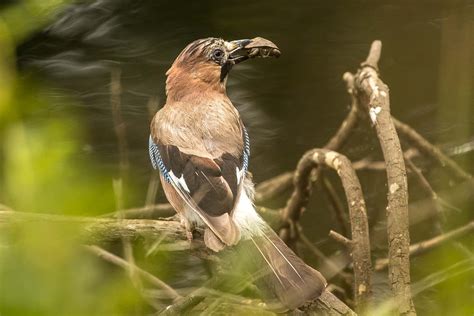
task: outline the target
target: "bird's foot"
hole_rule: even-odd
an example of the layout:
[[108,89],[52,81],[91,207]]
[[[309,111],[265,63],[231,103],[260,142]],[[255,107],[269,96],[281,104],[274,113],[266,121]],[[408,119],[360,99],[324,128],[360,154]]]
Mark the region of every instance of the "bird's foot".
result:
[[193,232],[191,231],[186,231],[186,237],[190,245],[190,248],[193,241]]
[[184,226],[186,237],[189,243],[190,248],[191,246],[193,241],[193,237],[194,225],[184,217],[181,217],[181,224]]

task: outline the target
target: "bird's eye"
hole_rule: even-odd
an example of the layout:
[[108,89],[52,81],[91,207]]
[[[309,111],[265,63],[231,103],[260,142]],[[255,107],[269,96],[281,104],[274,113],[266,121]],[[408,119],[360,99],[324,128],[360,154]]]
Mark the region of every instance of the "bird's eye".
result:
[[219,60],[224,56],[224,54],[223,50],[219,49],[215,49],[212,53],[212,55],[214,59]]

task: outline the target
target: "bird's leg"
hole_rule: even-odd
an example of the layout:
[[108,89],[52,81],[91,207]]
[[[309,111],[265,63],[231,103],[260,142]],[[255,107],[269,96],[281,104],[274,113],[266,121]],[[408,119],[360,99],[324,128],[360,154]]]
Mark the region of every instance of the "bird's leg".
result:
[[186,218],[187,217],[182,215],[180,216],[181,220],[181,223],[184,227],[185,229],[186,237],[190,245],[192,244],[193,238],[194,225],[191,221]]

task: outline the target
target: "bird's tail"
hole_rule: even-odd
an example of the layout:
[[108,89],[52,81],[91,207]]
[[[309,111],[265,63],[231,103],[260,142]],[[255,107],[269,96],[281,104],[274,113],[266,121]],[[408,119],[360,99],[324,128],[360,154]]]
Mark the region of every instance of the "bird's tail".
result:
[[327,284],[325,278],[317,271],[306,264],[267,226],[260,235],[250,237],[249,243],[252,243],[246,247],[254,247],[256,252],[254,257],[256,261],[262,263],[255,266],[261,267],[256,274],[257,281],[266,291],[270,298],[279,302],[285,307],[291,309],[297,308],[309,301],[315,299],[320,296]]
[[286,309],[294,309],[299,307],[305,303],[320,296],[327,284],[326,280],[320,273],[303,262],[278,236],[264,221],[256,212],[249,199],[249,203],[245,203],[246,195],[239,202],[245,202],[238,206],[242,208],[236,210],[235,218],[242,234],[242,239],[238,246],[238,251],[240,258],[244,257],[253,265],[252,272],[253,278],[258,287],[264,290],[269,302],[281,303]]

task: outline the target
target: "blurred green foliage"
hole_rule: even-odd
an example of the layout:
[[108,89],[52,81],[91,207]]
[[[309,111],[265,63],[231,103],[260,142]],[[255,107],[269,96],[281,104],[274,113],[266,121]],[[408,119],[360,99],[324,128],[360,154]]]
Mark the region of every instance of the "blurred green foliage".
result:
[[[72,2],[68,0],[21,0],[23,1],[18,1],[4,9],[1,13],[1,22],[6,28],[8,35],[14,43],[18,43],[33,32],[38,30],[38,28],[44,25],[52,19],[57,11],[64,7],[64,4]],[[2,34],[2,36],[7,36],[7,34]]]
[[[72,113],[53,113],[46,119],[34,120],[35,113],[44,109],[50,101],[39,82],[28,78],[21,78],[15,69],[14,53],[16,44],[51,19],[59,6],[66,1],[23,1],[8,7],[0,13],[0,202],[18,211],[56,213],[72,215],[96,215],[114,210],[115,206],[112,185],[112,175],[102,170],[93,161],[76,159],[84,146],[83,129]],[[88,254],[81,246],[75,225],[59,224],[32,223],[16,227],[14,231],[0,231],[0,315],[107,315],[136,313],[138,304],[142,299],[123,271],[107,265],[103,261]],[[74,102],[65,98],[63,102]]]
[[[82,151],[85,144],[82,135],[83,129],[72,112],[64,113],[54,113],[37,121],[34,116],[44,110],[51,101],[38,80],[18,77],[15,68],[13,54],[16,41],[42,25],[51,18],[62,1],[26,1],[8,8],[0,15],[0,55],[0,80],[4,80],[0,90],[0,110],[2,157],[1,200],[16,210],[92,214],[99,214],[114,208],[110,174],[98,169],[92,161],[81,161],[74,158]],[[66,105],[73,102],[65,98],[61,100]],[[20,27],[16,24],[28,25],[28,29]]]

